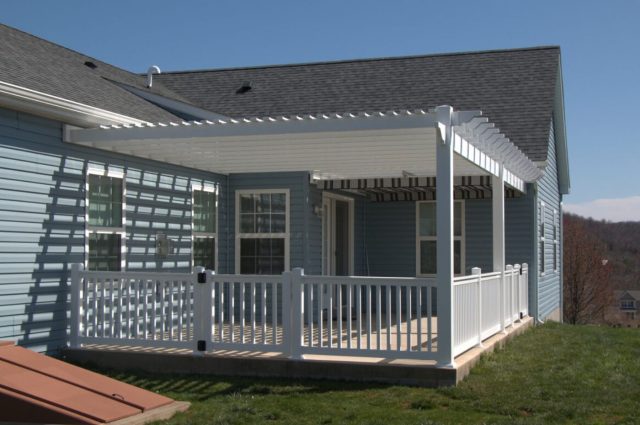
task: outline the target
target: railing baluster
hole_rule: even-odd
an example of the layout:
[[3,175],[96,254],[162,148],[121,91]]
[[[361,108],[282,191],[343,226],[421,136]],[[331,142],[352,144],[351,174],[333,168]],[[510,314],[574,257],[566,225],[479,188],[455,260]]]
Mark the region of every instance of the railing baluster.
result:
[[156,340],[157,318],[157,297],[159,288],[157,286],[158,282],[155,280],[151,280],[152,294],[152,302],[151,309],[152,307],[151,316],[151,340]]
[[423,287],[419,285],[416,288],[416,304],[417,326],[417,351],[422,351],[422,293]]
[[313,347],[313,285],[314,284],[310,283],[303,286],[305,291],[306,307],[305,307],[307,312],[308,334],[307,342],[309,347]]
[[338,348],[342,348],[342,286],[339,282],[336,286],[336,301],[337,323],[337,342]]
[[176,282],[178,287],[177,309],[178,311],[178,321],[177,325],[178,329],[178,341],[184,341],[183,334],[183,327],[184,305],[184,300],[185,292],[184,282],[181,280]]
[[267,345],[267,286],[264,280],[261,284],[261,290],[262,294],[261,299],[261,308],[262,330],[262,343]]
[[411,304],[411,290],[412,290],[411,286],[406,286],[406,317],[405,317],[407,332],[407,351],[411,351],[412,344],[411,343],[411,323],[412,319]]
[[392,316],[392,298],[391,285],[387,284],[386,287],[386,332],[386,349],[391,351],[391,346]]
[[357,340],[357,349],[360,351],[362,343],[362,303],[361,290],[361,286],[356,284],[354,288],[356,296],[356,322],[357,330],[356,328]]
[[399,351],[401,350],[402,336],[402,312],[401,305],[402,307],[401,300],[402,296],[401,295],[401,288],[398,284],[396,287],[396,333],[397,331],[396,343],[397,345],[396,350]]
[[346,304],[347,308],[346,312],[347,316],[347,348],[350,349],[352,348],[352,310],[353,286],[349,283],[346,284],[347,292],[347,297]]
[[83,277],[79,277],[80,281],[80,285],[82,289],[82,314],[81,318],[82,322],[82,332],[79,333],[79,335],[85,337],[89,336],[88,329],[88,313],[89,297],[89,288],[90,284],[89,280]]
[[371,333],[372,329],[371,322],[372,322],[371,309],[372,304],[371,301],[371,285],[365,285],[366,295],[366,318],[367,340],[367,350],[371,350]]
[[324,329],[324,313],[323,315],[324,309],[324,292],[325,284],[319,284],[318,287],[318,347],[323,347],[324,333],[323,335]]
[[382,332],[381,299],[382,288],[381,285],[377,285],[376,288],[376,349],[381,351],[381,336]]
[[240,339],[240,343],[243,344],[245,343],[245,337],[244,333],[245,323],[245,282],[240,282]]
[[331,348],[333,347],[333,308],[333,284],[328,284],[328,318],[327,322],[328,340],[328,347]]
[[254,281],[252,281],[250,290],[251,292],[250,296],[251,300],[251,343],[254,344],[256,343],[256,308],[255,285],[256,285]]
[[272,290],[272,313],[271,317],[272,327],[272,344],[277,344],[278,317],[278,310],[277,306],[278,294],[278,285],[274,280],[271,284]]
[[432,305],[433,287],[427,287],[427,297],[426,301],[427,305],[427,316],[428,320],[427,325],[427,348],[429,352],[433,351],[432,341],[433,343],[432,332],[432,323],[433,319],[432,312]]

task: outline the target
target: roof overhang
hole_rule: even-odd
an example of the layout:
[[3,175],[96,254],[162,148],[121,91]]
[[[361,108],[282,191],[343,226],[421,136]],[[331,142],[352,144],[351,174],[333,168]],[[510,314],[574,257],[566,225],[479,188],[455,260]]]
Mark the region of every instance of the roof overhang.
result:
[[[436,171],[436,154],[437,132],[442,130],[434,111],[417,110],[350,114],[324,114],[300,116],[234,119],[160,124],[114,125],[91,129],[72,129],[67,132],[66,141],[77,144],[223,174],[254,172],[310,171],[319,179],[345,179],[379,177],[434,176]],[[503,165],[506,183],[523,192],[525,183],[540,178],[540,170],[521,151],[478,111],[457,111],[453,117],[453,149],[456,153],[454,165],[455,174],[464,176],[498,174]]]
[[88,105],[12,84],[0,81],[0,106],[21,111],[83,127],[92,127],[103,124],[143,124],[145,121]]
[[559,189],[561,194],[570,194],[570,171],[569,164],[568,145],[566,131],[566,127],[564,103],[564,96],[562,70],[561,62],[559,62],[558,69],[558,74],[556,82],[555,95],[553,114],[555,139],[556,143],[556,157],[558,172],[558,179]]

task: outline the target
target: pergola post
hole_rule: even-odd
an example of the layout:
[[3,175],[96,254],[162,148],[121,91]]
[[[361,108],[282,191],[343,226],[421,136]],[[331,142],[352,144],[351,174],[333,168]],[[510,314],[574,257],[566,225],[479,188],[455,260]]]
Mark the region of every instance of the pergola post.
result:
[[493,272],[501,272],[500,297],[500,322],[501,330],[505,331],[505,319],[504,321],[505,311],[505,213],[504,166],[500,163],[498,176],[492,175],[492,216],[493,238]]
[[437,255],[437,273],[436,277],[437,291],[438,364],[441,366],[454,367],[453,342],[454,317],[453,302],[453,280],[454,276],[453,253],[453,160],[453,146],[452,119],[453,111],[450,106],[438,106],[436,110],[436,132],[437,136],[436,145],[436,205],[437,239],[436,245]]

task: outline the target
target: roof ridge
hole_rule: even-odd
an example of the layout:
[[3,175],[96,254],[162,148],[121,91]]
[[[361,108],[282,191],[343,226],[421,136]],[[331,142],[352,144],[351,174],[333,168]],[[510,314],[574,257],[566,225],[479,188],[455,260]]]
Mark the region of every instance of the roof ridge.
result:
[[373,62],[391,60],[397,60],[416,59],[433,57],[452,56],[475,55],[498,53],[509,53],[519,51],[548,50],[560,50],[560,45],[543,45],[537,46],[503,49],[492,49],[473,51],[449,52],[412,55],[362,58],[321,61],[307,62],[301,62],[278,64],[258,65],[218,68],[207,68],[187,70],[165,71],[161,74],[185,74],[194,73],[217,72],[240,70],[279,68],[319,65],[341,64],[345,63]]

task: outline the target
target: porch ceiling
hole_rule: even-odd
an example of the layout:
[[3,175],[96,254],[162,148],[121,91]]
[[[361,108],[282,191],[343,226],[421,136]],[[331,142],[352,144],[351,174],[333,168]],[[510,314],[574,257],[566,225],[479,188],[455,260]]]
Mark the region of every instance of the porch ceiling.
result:
[[[434,176],[436,171],[436,149],[438,125],[434,113],[420,110],[399,112],[319,115],[155,124],[101,126],[95,129],[67,129],[64,139],[68,142],[223,174],[250,172],[311,171],[316,179],[352,179],[377,177]],[[456,112],[457,121],[454,125],[455,174],[462,176],[478,176],[498,173],[499,163],[504,163],[506,182],[523,191],[525,181],[532,181],[540,177],[538,168],[477,111]]]

